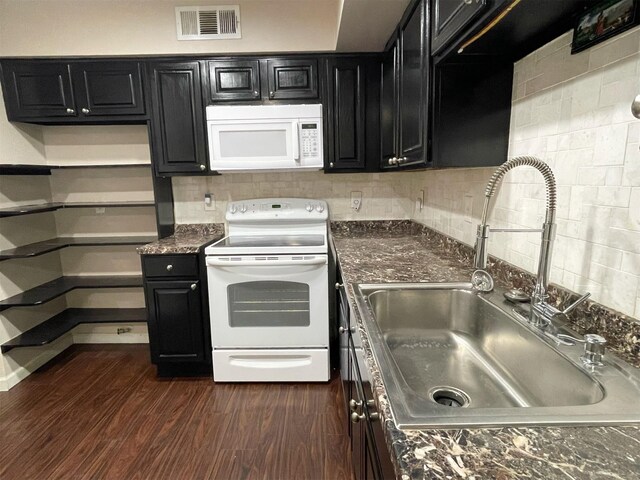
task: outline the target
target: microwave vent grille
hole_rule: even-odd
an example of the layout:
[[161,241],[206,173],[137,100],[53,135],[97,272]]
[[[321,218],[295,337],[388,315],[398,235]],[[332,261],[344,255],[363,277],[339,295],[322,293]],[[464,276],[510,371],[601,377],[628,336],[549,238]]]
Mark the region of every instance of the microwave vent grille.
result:
[[241,38],[239,5],[226,5],[218,7],[210,6],[201,6],[175,7],[176,16],[177,40],[200,40],[223,39],[237,39]]

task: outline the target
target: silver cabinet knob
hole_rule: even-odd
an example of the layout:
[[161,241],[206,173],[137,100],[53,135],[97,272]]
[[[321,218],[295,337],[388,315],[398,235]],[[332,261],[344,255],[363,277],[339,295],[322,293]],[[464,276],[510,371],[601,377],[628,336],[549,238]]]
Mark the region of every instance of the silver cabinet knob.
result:
[[200,165],[199,167],[201,171],[204,171],[206,168],[206,166],[204,165]]
[[258,96],[259,94],[260,93],[256,90],[254,90],[253,94],[255,95],[253,96]]
[[173,266],[172,264],[168,264],[166,267],[166,269],[169,273],[170,272],[173,270]]
[[196,283],[192,283],[190,287],[192,291],[195,291],[197,289],[197,285]]
[[356,412],[352,412],[350,416],[351,422],[355,424],[356,423],[358,423],[366,418],[365,415],[366,414],[359,414]]
[[393,165],[397,164],[398,160],[396,157],[391,157],[393,158],[388,159],[388,163],[389,165]]
[[332,162],[330,162],[329,167],[333,168],[334,167],[334,163]]
[[363,405],[363,402],[361,401],[356,401],[355,399],[351,399],[349,402],[349,407],[352,413],[353,412],[354,412]]
[[272,99],[275,95],[274,91],[270,91],[270,96]]
[[640,94],[635,97],[635,98],[632,103],[631,109],[632,113],[636,118],[640,119]]
[[338,290],[343,287],[343,284],[342,284],[338,282],[335,285],[335,289]]
[[346,333],[347,329],[345,327],[341,326],[338,329],[339,334],[343,334]]
[[473,0],[463,0],[466,5],[468,5],[472,4]]
[[66,111],[69,114],[74,114],[75,112],[75,110],[71,108],[67,108]]
[[88,108],[82,108],[81,110],[83,114],[88,114],[90,113],[90,109]]

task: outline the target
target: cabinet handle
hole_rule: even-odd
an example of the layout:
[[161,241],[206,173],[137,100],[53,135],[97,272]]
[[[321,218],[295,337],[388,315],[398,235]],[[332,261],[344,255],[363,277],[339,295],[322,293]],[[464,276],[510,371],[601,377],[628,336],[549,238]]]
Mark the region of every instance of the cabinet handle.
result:
[[74,114],[75,112],[75,110],[71,108],[67,108],[66,111],[66,113],[70,114]]
[[335,289],[338,290],[343,287],[343,284],[342,284],[338,282],[335,285]]
[[272,91],[270,91],[270,96],[272,99],[275,95],[276,94]]
[[173,266],[172,264],[168,264],[166,267],[166,269],[169,273],[170,272],[173,270]]
[[81,110],[83,114],[88,114],[90,113],[90,109],[88,108],[82,108]]
[[201,164],[199,167],[201,171],[204,171],[206,168],[206,166]]
[[349,402],[349,407],[351,412],[354,412],[363,405],[363,402],[361,401],[356,401],[355,399],[351,399]]
[[334,167],[334,163],[332,162],[330,162],[329,167],[332,168]]
[[195,291],[197,289],[197,285],[196,283],[192,283],[190,287],[192,291]]
[[351,422],[354,423],[358,423],[366,418],[365,415],[366,414],[359,414],[356,412],[352,412],[350,416]]
[[474,0],[463,0],[466,5],[468,5],[472,4],[472,1]]
[[388,159],[388,164],[390,165],[394,165],[398,163],[398,159],[395,157],[393,157]]
[[346,333],[347,329],[345,327],[341,326],[338,329],[339,334],[343,334]]
[[253,93],[256,98],[259,94],[260,93],[256,90],[255,89]]

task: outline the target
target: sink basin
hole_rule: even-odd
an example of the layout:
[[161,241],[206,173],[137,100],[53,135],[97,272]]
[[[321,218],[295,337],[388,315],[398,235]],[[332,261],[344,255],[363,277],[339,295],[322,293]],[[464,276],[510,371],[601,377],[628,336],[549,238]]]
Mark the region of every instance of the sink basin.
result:
[[396,422],[400,428],[425,428],[437,426],[543,425],[560,424],[619,424],[640,421],[640,378],[637,370],[607,353],[604,367],[586,367],[581,360],[582,346],[560,345],[515,316],[499,292],[480,294],[462,284],[428,284],[392,284],[358,285],[354,289],[375,357],[379,364]]

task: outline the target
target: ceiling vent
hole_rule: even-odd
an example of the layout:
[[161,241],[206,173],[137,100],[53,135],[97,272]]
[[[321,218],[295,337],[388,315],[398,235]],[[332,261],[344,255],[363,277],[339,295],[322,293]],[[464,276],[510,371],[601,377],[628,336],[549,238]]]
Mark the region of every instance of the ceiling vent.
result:
[[223,39],[237,39],[241,38],[240,20],[240,10],[238,5],[224,5],[222,6],[199,6],[177,7],[175,9],[176,14],[177,36],[177,40],[200,40]]

